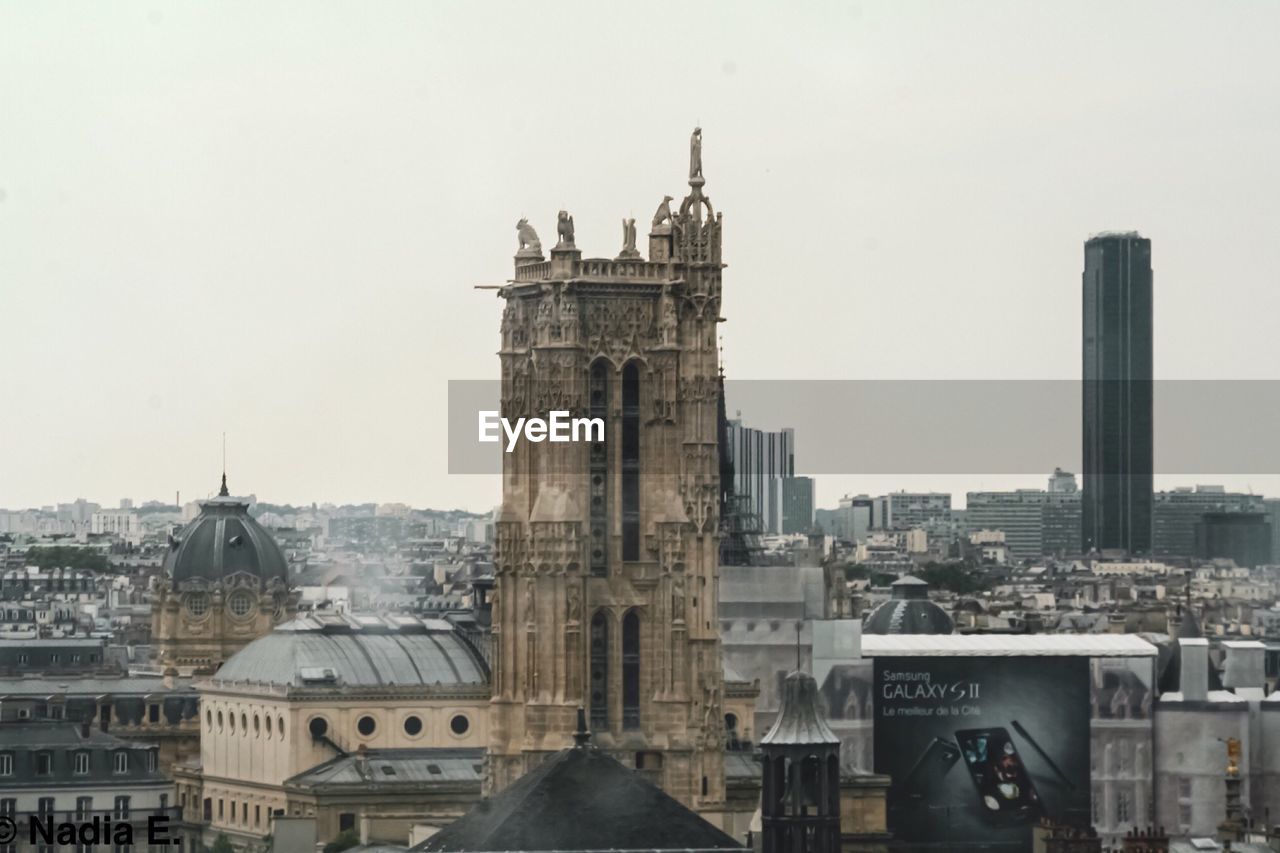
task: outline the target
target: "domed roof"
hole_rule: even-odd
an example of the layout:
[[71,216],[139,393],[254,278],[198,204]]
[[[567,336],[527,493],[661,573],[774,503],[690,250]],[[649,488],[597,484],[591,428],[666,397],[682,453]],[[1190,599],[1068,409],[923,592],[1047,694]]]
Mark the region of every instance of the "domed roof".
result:
[[240,681],[308,688],[331,687],[335,688],[487,685],[489,672],[482,658],[448,621],[407,616],[361,617],[327,615],[300,617],[255,640],[226,661],[215,675],[218,681]]
[[265,583],[273,579],[288,582],[288,565],[282,551],[272,536],[248,514],[248,503],[229,495],[224,473],[219,496],[201,503],[201,513],[172,540],[164,565],[166,576],[176,585],[193,579],[212,583],[237,573],[245,573],[259,578]]
[[911,576],[904,576],[891,584],[891,599],[875,608],[865,619],[862,633],[873,634],[952,634],[954,627],[954,621],[941,607],[929,599],[927,582]]

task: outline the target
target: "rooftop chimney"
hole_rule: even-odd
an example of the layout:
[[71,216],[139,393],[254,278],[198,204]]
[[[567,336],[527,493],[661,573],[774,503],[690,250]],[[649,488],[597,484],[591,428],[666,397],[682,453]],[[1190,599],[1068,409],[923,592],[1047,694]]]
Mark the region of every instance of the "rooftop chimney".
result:
[[1257,699],[1264,699],[1265,683],[1264,658],[1265,648],[1263,643],[1256,641],[1227,641],[1222,644],[1225,650],[1225,663],[1223,675],[1223,687],[1232,689],[1244,698]]
[[1208,668],[1208,640],[1203,638],[1179,638],[1180,654],[1179,688],[1185,701],[1203,701],[1207,699],[1209,673]]

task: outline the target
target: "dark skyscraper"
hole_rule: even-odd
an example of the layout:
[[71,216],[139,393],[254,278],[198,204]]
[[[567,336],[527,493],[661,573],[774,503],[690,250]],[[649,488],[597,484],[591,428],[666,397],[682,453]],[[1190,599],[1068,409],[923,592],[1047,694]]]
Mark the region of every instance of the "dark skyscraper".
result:
[[1152,267],[1150,241],[1134,233],[1107,233],[1086,241],[1083,280],[1083,455],[1082,544],[1085,549],[1121,549],[1131,554],[1150,554],[1152,541],[1153,401]]

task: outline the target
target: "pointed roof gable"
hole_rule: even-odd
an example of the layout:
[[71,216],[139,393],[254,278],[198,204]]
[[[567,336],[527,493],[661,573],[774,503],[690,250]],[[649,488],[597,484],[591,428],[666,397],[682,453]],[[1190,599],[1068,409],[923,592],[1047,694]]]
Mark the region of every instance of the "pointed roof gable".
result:
[[666,850],[742,849],[739,843],[629,768],[598,750],[581,746],[551,755],[542,764],[493,797],[481,801],[459,819],[413,849],[435,853],[498,853],[508,851]]

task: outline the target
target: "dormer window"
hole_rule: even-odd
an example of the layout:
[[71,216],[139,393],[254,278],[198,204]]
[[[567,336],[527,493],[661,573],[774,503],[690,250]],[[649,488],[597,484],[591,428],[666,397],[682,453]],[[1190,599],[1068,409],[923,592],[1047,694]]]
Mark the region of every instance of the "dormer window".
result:
[[123,751],[118,751],[114,753],[113,764],[113,771],[117,774],[124,774],[128,772],[129,766],[129,756],[127,752]]

